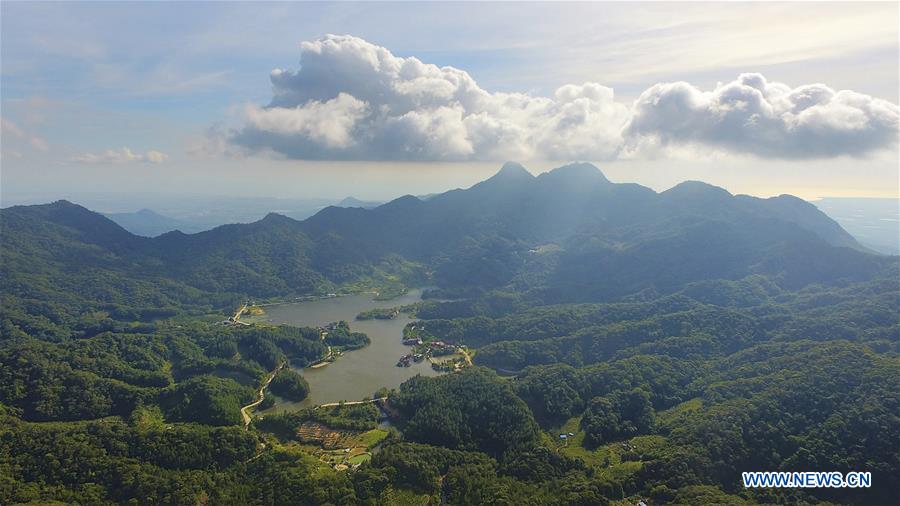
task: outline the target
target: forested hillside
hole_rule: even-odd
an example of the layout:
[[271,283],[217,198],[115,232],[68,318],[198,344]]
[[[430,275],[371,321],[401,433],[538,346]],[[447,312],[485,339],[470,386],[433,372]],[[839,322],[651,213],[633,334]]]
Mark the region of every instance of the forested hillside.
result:
[[229,225],[192,235],[173,232],[154,238],[136,237],[101,215],[65,201],[42,205],[3,209],[5,297],[41,294],[44,301],[79,297],[112,305],[167,307],[193,305],[219,307],[233,299],[326,293],[344,285],[362,281],[376,284],[397,278],[409,284],[430,280],[447,289],[478,291],[509,287],[545,303],[611,299],[649,288],[670,293],[686,283],[706,279],[738,279],[756,273],[775,277],[781,286],[797,288],[816,283],[871,279],[896,267],[896,261],[868,254],[844,230],[810,204],[790,196],[767,199],[731,195],[722,189],[694,181],[659,194],[635,184],[612,184],[591,164],[574,164],[534,177],[519,165],[507,164],[497,175],[466,190],[455,190],[421,201],[409,195],[373,209],[329,207],[302,223],[273,213],[253,224]]
[[[900,492],[900,261],[869,252],[812,205],[790,196],[758,200],[693,181],[661,193],[636,185],[612,183],[591,164],[574,164],[534,177],[520,166],[508,163],[497,175],[468,189],[448,192],[423,200],[408,196],[374,208],[328,208],[302,223],[274,213],[253,224],[229,225],[192,235],[173,232],[154,238],[136,237],[101,215],[69,202],[0,209],[0,504],[57,501],[82,504],[608,504],[891,504]],[[324,341],[318,329],[260,325],[221,325],[243,302],[379,288],[392,291],[430,285],[429,299],[413,306],[415,335],[472,349],[475,366],[435,378],[413,378],[384,396],[393,427],[372,449],[371,459],[349,470],[324,464],[305,450],[297,431],[310,421],[345,430],[375,430],[377,411],[372,404],[257,419],[244,431],[240,407],[252,402],[269,374],[276,395],[302,401],[310,386],[295,372],[273,372],[285,363],[299,368],[325,357],[330,347],[346,350],[368,345],[369,338],[341,322]],[[754,470],[872,472],[871,489],[744,490],[739,473]]]

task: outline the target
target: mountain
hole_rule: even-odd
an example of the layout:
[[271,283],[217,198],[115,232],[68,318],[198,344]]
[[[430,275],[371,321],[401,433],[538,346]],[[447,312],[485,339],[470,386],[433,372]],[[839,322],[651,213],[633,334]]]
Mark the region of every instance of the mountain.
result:
[[[380,254],[391,252],[434,267],[437,282],[449,284],[479,283],[487,287],[499,287],[535,269],[543,269],[543,278],[556,286],[551,297],[603,298],[649,287],[668,290],[705,276],[734,278],[754,273],[773,274],[792,284],[868,276],[879,269],[880,261],[864,254],[861,246],[835,222],[809,204],[787,195],[770,199],[731,195],[728,191],[700,182],[685,182],[660,194],[636,184],[613,184],[592,164],[571,164],[534,177],[518,164],[506,164],[496,175],[467,189],[452,190],[423,201],[409,195],[371,210],[328,208],[303,222],[301,228],[313,239],[324,235],[348,241],[353,247]],[[548,258],[530,259],[526,252],[549,243],[560,248]],[[837,268],[827,267],[830,256],[855,258]],[[804,262],[799,259],[810,251],[821,251],[821,261]],[[628,277],[625,285],[609,281]],[[773,257],[791,258],[791,262],[777,261]]]
[[[54,238],[48,227],[57,226],[61,242],[55,247],[45,247],[46,254],[64,258],[69,252],[65,251],[65,241],[71,241],[87,245],[98,246],[111,251],[130,251],[139,244],[146,244],[146,240],[131,233],[105,216],[65,200],[61,200],[46,205],[18,206],[2,210],[4,239],[13,241],[13,244],[26,244],[18,241],[35,237]],[[44,243],[43,246],[48,246],[53,243]]]
[[[607,300],[648,289],[667,293],[693,281],[764,274],[790,287],[870,279],[891,268],[895,261],[870,255],[838,225],[812,205],[789,195],[766,199],[734,195],[702,182],[685,182],[659,194],[637,184],[612,184],[597,167],[587,163],[570,164],[535,177],[519,164],[506,163],[496,175],[469,188],[449,191],[424,200],[408,195],[371,209],[330,206],[301,222],[274,212],[254,223],[226,225],[195,234],[169,232],[153,238],[135,236],[106,217],[65,201],[45,205],[12,207],[0,211],[7,238],[2,246],[5,257],[17,260],[15,268],[3,263],[12,277],[27,285],[28,271],[52,276],[55,268],[97,276],[94,268],[120,280],[116,288],[104,288],[105,278],[91,292],[107,290],[110,301],[122,296],[122,287],[145,279],[141,289],[131,288],[129,296],[149,304],[151,292],[163,300],[219,300],[227,294],[266,297],[315,293],[363,279],[396,279],[398,274],[410,283],[423,282],[427,270],[431,281],[444,288],[486,290],[512,286],[546,302]],[[142,287],[161,276],[167,283],[149,288]]]
[[[897,348],[898,258],[870,254],[816,208],[791,196],[762,199],[740,196],[701,182],[686,182],[660,193],[635,184],[614,184],[591,164],[571,164],[535,177],[518,164],[507,164],[494,176],[474,186],[423,198],[407,195],[374,208],[330,206],[302,222],[275,211],[252,223],[226,225],[192,235],[175,230],[153,237],[138,236],[100,214],[67,201],[0,209],[0,466],[5,472],[0,498],[2,504],[64,503],[359,504],[434,503],[600,504],[650,502],[670,504],[889,504],[896,496],[890,478],[898,475]],[[268,379],[286,374],[303,384],[295,373],[339,347],[366,340],[362,333],[291,326],[218,324],[250,297],[280,299],[299,295],[433,285],[432,298],[413,305],[416,323],[408,329],[427,342],[463,346],[465,359],[449,357],[458,372],[391,383],[390,374],[367,381],[372,390],[385,386],[393,433],[376,430],[383,414],[374,404],[347,403],[257,417],[244,427],[241,407],[257,400]],[[872,487],[757,492],[740,489],[738,476],[746,469],[864,469],[873,473]],[[302,429],[312,425],[379,445],[372,458],[353,472],[319,464],[329,450],[297,442]],[[348,453],[345,467],[359,460]]]
[[[141,209],[135,212],[110,212],[101,213],[133,234],[146,237],[155,237],[164,233],[176,230],[188,233],[195,233],[208,230],[224,224],[240,222],[241,223],[254,221],[265,214],[264,209],[269,210],[278,209],[279,213],[299,220],[307,218],[323,208],[328,202],[323,199],[295,200],[281,199],[270,201],[267,209],[263,199],[237,198],[234,206],[228,207],[226,203],[207,197],[203,201],[210,209],[192,209],[188,211],[182,209],[179,214],[183,218],[174,218],[147,208]],[[334,205],[339,207],[371,209],[383,204],[381,201],[368,201],[349,196]]]
[[[558,241],[583,232],[594,236],[627,231],[631,234],[622,238],[629,242],[638,238],[633,233],[647,233],[664,225],[668,227],[675,222],[725,221],[733,223],[755,219],[771,219],[794,224],[813,233],[832,245],[863,249],[841,227],[810,204],[789,196],[766,199],[732,195],[720,188],[698,182],[686,182],[659,194],[640,185],[611,183],[596,166],[584,163],[564,166],[535,177],[520,165],[507,163],[496,175],[467,189],[452,190],[415,203],[415,214],[399,216],[392,210],[415,197],[407,196],[363,214],[350,210],[327,209],[306,220],[310,230],[339,231],[344,226],[350,234],[377,237],[390,237],[391,241],[423,243],[418,235],[430,227],[450,227],[440,231],[445,240],[460,239],[483,231],[524,241]],[[395,231],[402,225],[404,232],[399,234]],[[459,235],[451,232],[461,228]],[[408,233],[412,228],[417,234]]]
[[131,213],[104,213],[105,216],[118,224],[130,232],[136,235],[148,237],[154,237],[169,231],[178,230],[190,231],[194,226],[173,218],[161,215],[147,208]]
[[335,205],[338,207],[348,207],[353,208],[353,207],[370,209],[376,207],[384,203],[379,201],[367,201],[361,200],[351,196],[348,196]]

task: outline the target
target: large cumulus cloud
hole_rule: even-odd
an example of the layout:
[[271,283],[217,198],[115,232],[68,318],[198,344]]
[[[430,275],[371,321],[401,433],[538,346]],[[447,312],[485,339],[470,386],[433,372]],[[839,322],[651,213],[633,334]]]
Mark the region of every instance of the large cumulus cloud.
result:
[[782,83],[768,82],[761,74],[743,74],[735,81],[719,85],[711,92],[704,92],[685,82],[657,84],[642,93],[632,108],[632,115],[624,134],[632,143],[651,142],[662,144],[698,144],[767,157],[796,158],[818,158],[845,155],[860,155],[896,145],[898,130],[898,106],[892,103],[848,90],[836,91],[822,84],[814,84],[792,88]]
[[522,93],[492,93],[482,89],[467,72],[393,55],[389,50],[356,37],[330,35],[302,45],[299,71],[276,69],[272,72],[273,98],[267,106],[247,105],[244,125],[230,134],[230,143],[250,151],[271,151],[295,159],[433,160],[570,159],[607,160],[648,147],[696,145],[766,157],[805,158],[860,155],[897,145],[898,107],[894,104],[850,91],[835,91],[821,84],[793,88],[750,73],[706,93],[684,82],[657,84],[645,91],[630,107],[615,100],[612,89],[595,83],[562,86],[550,97],[537,97]]
[[622,143],[621,130],[628,118],[627,107],[614,101],[612,90],[594,83],[562,86],[551,99],[518,93],[490,93],[479,87],[472,77],[462,70],[424,63],[413,57],[399,58],[386,49],[355,37],[330,35],[301,45],[301,66],[298,71],[272,70],[273,99],[266,107],[250,106],[245,110],[246,124],[232,136],[232,142],[252,150],[272,150],[292,158],[315,159],[337,159],[440,160],[557,158],[604,159],[615,157]]

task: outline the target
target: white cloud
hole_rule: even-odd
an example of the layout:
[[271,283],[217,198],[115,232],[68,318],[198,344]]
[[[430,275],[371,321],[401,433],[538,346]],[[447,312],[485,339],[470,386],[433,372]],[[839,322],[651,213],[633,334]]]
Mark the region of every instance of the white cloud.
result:
[[168,160],[168,155],[162,152],[154,150],[149,150],[143,154],[135,153],[128,147],[123,147],[119,150],[109,149],[98,154],[92,153],[87,153],[74,157],[73,161],[86,164],[117,164],[136,163],[141,162],[159,164]]
[[[24,143],[33,150],[44,152],[49,151],[49,144],[44,138],[27,132],[12,121],[5,118],[0,117],[0,134],[3,138],[3,142],[8,144],[11,139],[18,145]],[[16,151],[20,157],[22,157],[21,151]]]
[[784,84],[769,82],[761,74],[743,74],[735,81],[719,85],[712,91],[704,92],[684,82],[658,84],[645,91],[635,102],[625,135],[634,144],[649,142],[664,145],[696,144],[765,157],[792,158],[824,158],[845,155],[859,156],[878,150],[896,146],[900,112],[895,104],[851,91],[836,91],[820,83],[792,88]]
[[553,99],[517,93],[490,93],[480,88],[468,73],[458,69],[427,64],[415,58],[396,57],[386,49],[355,37],[330,35],[301,45],[301,68],[297,72],[278,69],[272,71],[273,99],[266,107],[248,106],[245,126],[234,134],[231,141],[250,150],[271,150],[292,158],[319,159],[454,160],[523,158],[575,158],[606,159],[614,157],[621,142],[620,131],[627,118],[627,107],[614,101],[612,90],[595,83],[560,87]]
[[768,81],[760,74],[745,74],[706,93],[685,82],[656,84],[641,94],[631,107],[615,101],[613,89],[592,82],[559,87],[551,98],[518,93],[491,93],[481,88],[468,73],[458,69],[423,63],[415,57],[399,58],[386,49],[356,37],[330,35],[301,45],[301,67],[298,71],[272,70],[273,98],[267,106],[247,106],[243,126],[230,134],[229,142],[250,152],[266,151],[297,159],[382,160],[487,160],[520,159],[570,160],[574,159],[607,160],[624,155],[634,157],[662,147],[670,151],[695,147],[777,158],[819,158],[845,155],[860,156],[896,146],[899,112],[895,104],[850,91],[836,91],[818,83],[795,88]]
[[324,102],[310,101],[304,107],[288,108],[281,107],[269,108],[262,108],[255,106],[248,106],[246,113],[248,123],[255,129],[283,136],[297,136],[307,138],[326,147],[342,149],[350,147],[354,142],[352,134],[358,122],[368,114],[367,104],[345,93],[341,93],[335,98]]
[[152,163],[162,163],[168,160],[168,155],[162,152],[154,150],[148,150],[144,155],[145,161]]

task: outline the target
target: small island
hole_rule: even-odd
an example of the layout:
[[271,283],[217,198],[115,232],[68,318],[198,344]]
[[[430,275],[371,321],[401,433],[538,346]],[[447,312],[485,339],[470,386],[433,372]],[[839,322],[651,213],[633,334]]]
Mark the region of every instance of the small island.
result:
[[357,349],[367,346],[371,343],[369,337],[364,333],[351,331],[348,322],[342,321],[331,323],[320,329],[321,335],[324,342],[337,351],[341,351]]
[[401,312],[399,307],[393,308],[376,308],[359,313],[356,317],[357,320],[374,320],[372,319],[391,320],[397,318]]

